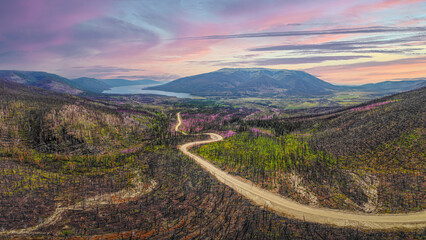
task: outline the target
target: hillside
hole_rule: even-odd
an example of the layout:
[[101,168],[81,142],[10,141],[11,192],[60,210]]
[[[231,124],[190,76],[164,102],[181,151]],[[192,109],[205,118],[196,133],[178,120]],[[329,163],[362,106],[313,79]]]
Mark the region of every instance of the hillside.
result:
[[16,151],[34,150],[41,153],[52,154],[50,153],[71,155],[76,154],[104,154],[111,153],[125,146],[131,146],[140,144],[141,137],[145,134],[146,128],[138,119],[138,114],[146,115],[147,113],[141,110],[137,112],[119,111],[118,107],[91,101],[84,98],[66,95],[8,81],[0,80],[0,152],[4,153],[8,152],[13,155]]
[[365,85],[351,87],[351,89],[365,91],[383,92],[386,93],[391,94],[389,93],[394,93],[416,89],[426,86],[426,78],[420,78],[418,79],[405,80],[395,81],[386,81],[377,83],[367,84],[363,84]]
[[[248,120],[234,119],[232,125],[237,131],[224,141],[202,146],[196,151],[201,155],[225,170],[249,179],[260,186],[276,191],[282,195],[309,205],[374,213],[401,213],[424,210],[426,206],[423,200],[426,198],[424,185],[426,168],[425,161],[425,150],[426,88],[421,88],[368,102],[329,113],[301,117],[254,119]],[[196,122],[189,116],[184,115],[184,123]],[[222,129],[230,129],[226,125]]]
[[374,84],[369,84],[358,86],[339,86],[331,84],[302,71],[286,70],[279,70],[260,68],[225,68],[213,72],[181,78],[163,85],[148,88],[148,89],[189,93],[197,96],[225,96],[240,97],[251,96],[274,97],[303,96],[311,96],[326,95],[342,91],[364,91],[384,94],[388,94],[416,89],[426,83],[425,79],[419,79],[415,81],[390,81]]
[[27,71],[1,70],[0,73],[0,79],[2,79],[31,86],[40,88],[50,90],[57,92],[71,94],[76,95],[84,92],[78,86],[68,79],[55,74],[47,73],[45,72]]
[[139,173],[137,166],[130,166],[134,160],[134,156],[140,155],[152,135],[148,126],[151,122],[152,116],[142,110],[129,110],[75,96],[67,95],[10,81],[0,79],[0,213],[1,239],[5,230],[35,225],[53,213],[57,206],[74,204],[89,196],[114,192],[125,189]]

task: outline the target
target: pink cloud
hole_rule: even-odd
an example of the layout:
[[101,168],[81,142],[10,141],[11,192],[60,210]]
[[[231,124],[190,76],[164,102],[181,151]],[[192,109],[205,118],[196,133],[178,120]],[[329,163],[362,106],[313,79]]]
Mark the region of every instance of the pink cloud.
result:
[[377,2],[370,3],[360,4],[346,10],[344,15],[349,16],[358,16],[362,15],[366,13],[373,12],[381,10],[390,8],[401,5],[413,4],[414,3],[422,2],[424,0],[386,0]]
[[420,57],[416,58],[410,58],[388,61],[376,62],[378,61],[370,61],[366,62],[342,65],[329,66],[309,68],[310,69],[302,69],[317,76],[320,76],[323,80],[335,83],[346,84],[356,84],[385,81],[393,79],[414,78],[422,77],[426,76],[426,71],[424,67],[426,63],[426,57]]
[[[225,62],[262,58],[271,53],[247,54],[247,49],[261,46],[295,44],[320,44],[344,38],[351,39],[359,34],[365,36],[370,32],[352,33],[345,35],[338,33],[323,35],[314,33],[306,36],[281,36],[238,39],[232,37],[240,34],[274,32],[321,30],[329,29],[360,28],[364,26],[386,26],[389,20],[384,14],[372,14],[379,10],[409,6],[421,0],[362,0],[358,1],[338,0],[314,1],[300,0],[296,1],[286,0],[239,0],[179,1],[164,1],[146,0],[140,1],[84,0],[61,1],[53,0],[12,0],[3,2],[0,11],[0,63],[2,68],[7,67],[16,69],[32,67],[36,70],[48,70],[45,68],[35,69],[40,66],[47,66],[51,69],[73,68],[74,64],[92,66],[97,65],[146,69],[146,74],[172,73],[182,75],[197,73],[215,68],[214,62]],[[334,80],[345,79],[344,71],[362,70],[364,75],[357,72],[356,76],[361,79],[365,75],[367,79],[374,80],[379,78],[370,74],[374,71],[367,67],[350,65],[341,69],[331,69],[328,74],[323,67],[313,70]],[[230,35],[228,39],[214,39],[192,40],[187,37],[213,36],[216,35]],[[400,26],[419,23],[401,14]],[[405,63],[403,68],[416,72]],[[422,47],[424,42],[412,43]],[[414,67],[422,68],[416,63],[412,63]],[[282,56],[282,58],[292,58],[295,56]],[[280,57],[277,52],[273,57]],[[402,75],[402,71],[396,74]]]
[[102,15],[107,9],[107,1],[102,1],[98,0],[92,1],[85,1],[81,0],[71,1],[35,0],[29,1],[16,0],[3,3],[0,12],[0,35],[4,42],[3,46],[9,50],[28,51],[32,51],[46,47],[60,45],[67,43],[70,39],[70,28],[82,22],[96,18]]

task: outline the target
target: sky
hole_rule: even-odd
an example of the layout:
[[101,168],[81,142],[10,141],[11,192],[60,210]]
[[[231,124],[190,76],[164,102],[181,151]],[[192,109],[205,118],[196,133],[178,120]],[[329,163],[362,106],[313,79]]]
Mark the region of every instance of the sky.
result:
[[0,69],[54,72],[70,79],[80,77],[173,80],[181,77],[213,71],[223,68],[243,68],[258,67],[279,69],[302,70],[329,82],[337,84],[360,84],[390,80],[426,77],[426,0],[222,0],[23,0],[0,0]]

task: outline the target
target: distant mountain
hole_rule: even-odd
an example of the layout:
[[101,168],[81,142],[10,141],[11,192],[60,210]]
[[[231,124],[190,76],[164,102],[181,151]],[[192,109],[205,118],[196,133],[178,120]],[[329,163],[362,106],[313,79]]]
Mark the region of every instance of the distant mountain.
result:
[[0,70],[0,79],[6,80],[31,86],[49,90],[56,92],[71,94],[75,95],[83,93],[83,90],[78,88],[78,86],[68,79],[54,74],[44,72],[30,71]]
[[112,87],[103,81],[93,78],[81,77],[83,78],[74,79],[72,80],[74,84],[75,84],[80,88],[86,91],[94,92],[98,93],[102,93],[102,92],[111,88]]
[[58,75],[44,72],[30,71],[0,70],[0,79],[14,82],[62,93],[77,95],[89,92],[96,93],[101,93],[114,87],[141,85],[158,85],[149,87],[147,89],[175,92],[189,93],[196,96],[220,96],[241,97],[248,96],[271,97],[278,97],[297,96],[304,97],[325,95],[340,91],[363,91],[377,93],[383,95],[412,90],[426,86],[426,78],[420,78],[398,81],[389,81],[358,86],[337,86],[324,81],[302,71],[286,70],[278,70],[262,68],[226,68],[213,72],[181,78],[171,82],[161,85],[161,82],[147,79],[134,81],[123,79],[99,79],[83,77],[71,80]]
[[148,85],[161,84],[161,82],[156,81],[147,79],[143,80],[134,80],[134,81],[123,79],[97,79],[104,82],[110,86],[113,87],[127,86],[138,85]]
[[285,70],[278,70],[262,68],[225,68],[213,72],[181,78],[163,85],[150,87],[146,89],[188,93],[193,95],[204,96],[230,96],[234,97],[251,96],[283,97],[288,96],[312,96],[329,94],[338,91],[366,91],[377,92],[383,94],[389,94],[416,89],[420,88],[426,84],[426,79],[417,79],[413,81],[390,81],[373,84],[368,84],[360,86],[337,86],[324,81],[303,71]]
[[178,79],[169,83],[163,85],[147,88],[149,89],[176,92],[183,92],[203,96],[224,96],[228,95],[237,96],[270,96],[307,95],[319,95],[331,93],[340,88],[317,78],[303,71],[283,70],[277,70],[261,68],[225,68],[217,71]]
[[140,85],[152,85],[159,84],[161,83],[153,80],[145,79],[147,80],[134,80],[134,81],[123,79],[99,79],[83,77],[81,78],[73,79],[72,82],[78,86],[80,88],[86,91],[88,91],[98,93],[102,93],[103,91],[111,89],[113,87],[129,86]]
[[160,82],[152,80],[137,80],[133,81],[122,79],[99,79],[83,77],[71,80],[58,75],[45,72],[35,71],[0,70],[0,79],[40,88],[57,92],[77,95],[85,92],[100,93],[113,87],[137,85],[150,85],[161,84]]
[[377,83],[367,84],[364,85],[351,87],[352,88],[357,90],[370,91],[379,92],[394,93],[416,89],[426,86],[426,78],[418,78],[410,80],[392,81],[386,81]]

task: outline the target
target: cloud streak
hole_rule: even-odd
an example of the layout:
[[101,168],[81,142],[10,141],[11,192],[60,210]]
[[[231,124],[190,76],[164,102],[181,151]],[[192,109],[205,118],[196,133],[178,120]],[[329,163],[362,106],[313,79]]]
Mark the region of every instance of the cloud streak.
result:
[[[335,65],[337,60],[341,66],[349,65],[344,69],[352,74],[339,74],[340,79],[352,78],[354,69],[359,72],[365,70],[349,64],[356,63],[396,60],[410,56],[426,56],[426,30],[424,15],[426,6],[422,0],[325,0],[321,1],[303,0],[179,0],[145,0],[141,1],[127,0],[75,0],[71,1],[59,0],[4,0],[0,8],[0,69],[37,70],[56,73],[68,77],[90,76],[104,78],[124,76],[134,79],[138,76],[169,78],[174,75],[185,76],[216,70],[217,66],[237,66],[254,67],[258,65],[264,67],[288,64],[289,68],[310,68]],[[401,64],[409,74],[416,72],[419,77],[422,71],[419,63]],[[377,80],[367,71],[362,79]],[[323,70],[322,75],[334,77]]]
[[195,37],[189,37],[183,39],[196,40],[226,39],[254,38],[275,37],[303,36],[324,35],[329,35],[352,34],[362,34],[385,33],[402,33],[413,32],[411,33],[420,32],[426,32],[426,27],[387,27],[382,26],[378,27],[372,27],[350,28],[343,28],[320,30],[294,31],[270,32],[245,33],[241,34],[215,35]]
[[347,51],[358,50],[368,48],[378,48],[382,46],[387,46],[397,44],[398,46],[404,43],[411,43],[415,42],[426,43],[426,34],[423,35],[417,35],[410,37],[383,40],[365,41],[361,40],[349,41],[334,41],[317,44],[293,44],[270,46],[266,47],[254,48],[248,50],[251,51],[285,51],[296,50],[300,51],[311,50],[316,50],[321,51],[325,50],[330,51]]
[[300,64],[315,63],[319,63],[327,61],[346,60],[350,60],[364,58],[371,58],[370,56],[358,55],[352,55],[350,56],[315,56],[311,57],[289,58],[279,58],[261,59],[249,61],[239,61],[223,63],[216,64],[216,66],[239,65],[246,64],[250,64],[260,66],[284,65],[291,64]]
[[[336,82],[351,84],[358,84],[372,82],[371,79],[375,79],[373,82],[385,81],[386,80],[402,78],[415,78],[424,77],[426,73],[424,67],[426,64],[426,56],[386,61],[369,61],[357,63],[334,65],[300,69],[321,77],[325,80],[338,83]],[[348,73],[352,73],[349,76]]]
[[179,78],[181,76],[177,75],[171,74],[166,74],[164,75],[121,75],[116,77],[118,78],[122,78],[132,80],[149,79],[159,81],[174,80]]
[[426,57],[419,57],[415,58],[410,58],[402,59],[387,61],[371,61],[358,63],[354,63],[345,65],[338,65],[325,67],[321,67],[308,69],[306,70],[324,69],[326,68],[330,70],[341,70],[353,68],[366,68],[385,67],[403,65],[418,64],[423,63],[421,64],[426,64]]
[[127,68],[108,66],[102,66],[99,65],[95,66],[87,66],[89,67],[83,66],[79,66],[73,67],[74,69],[83,70],[89,73],[107,73],[124,72],[143,71],[145,71],[141,69],[137,69]]

